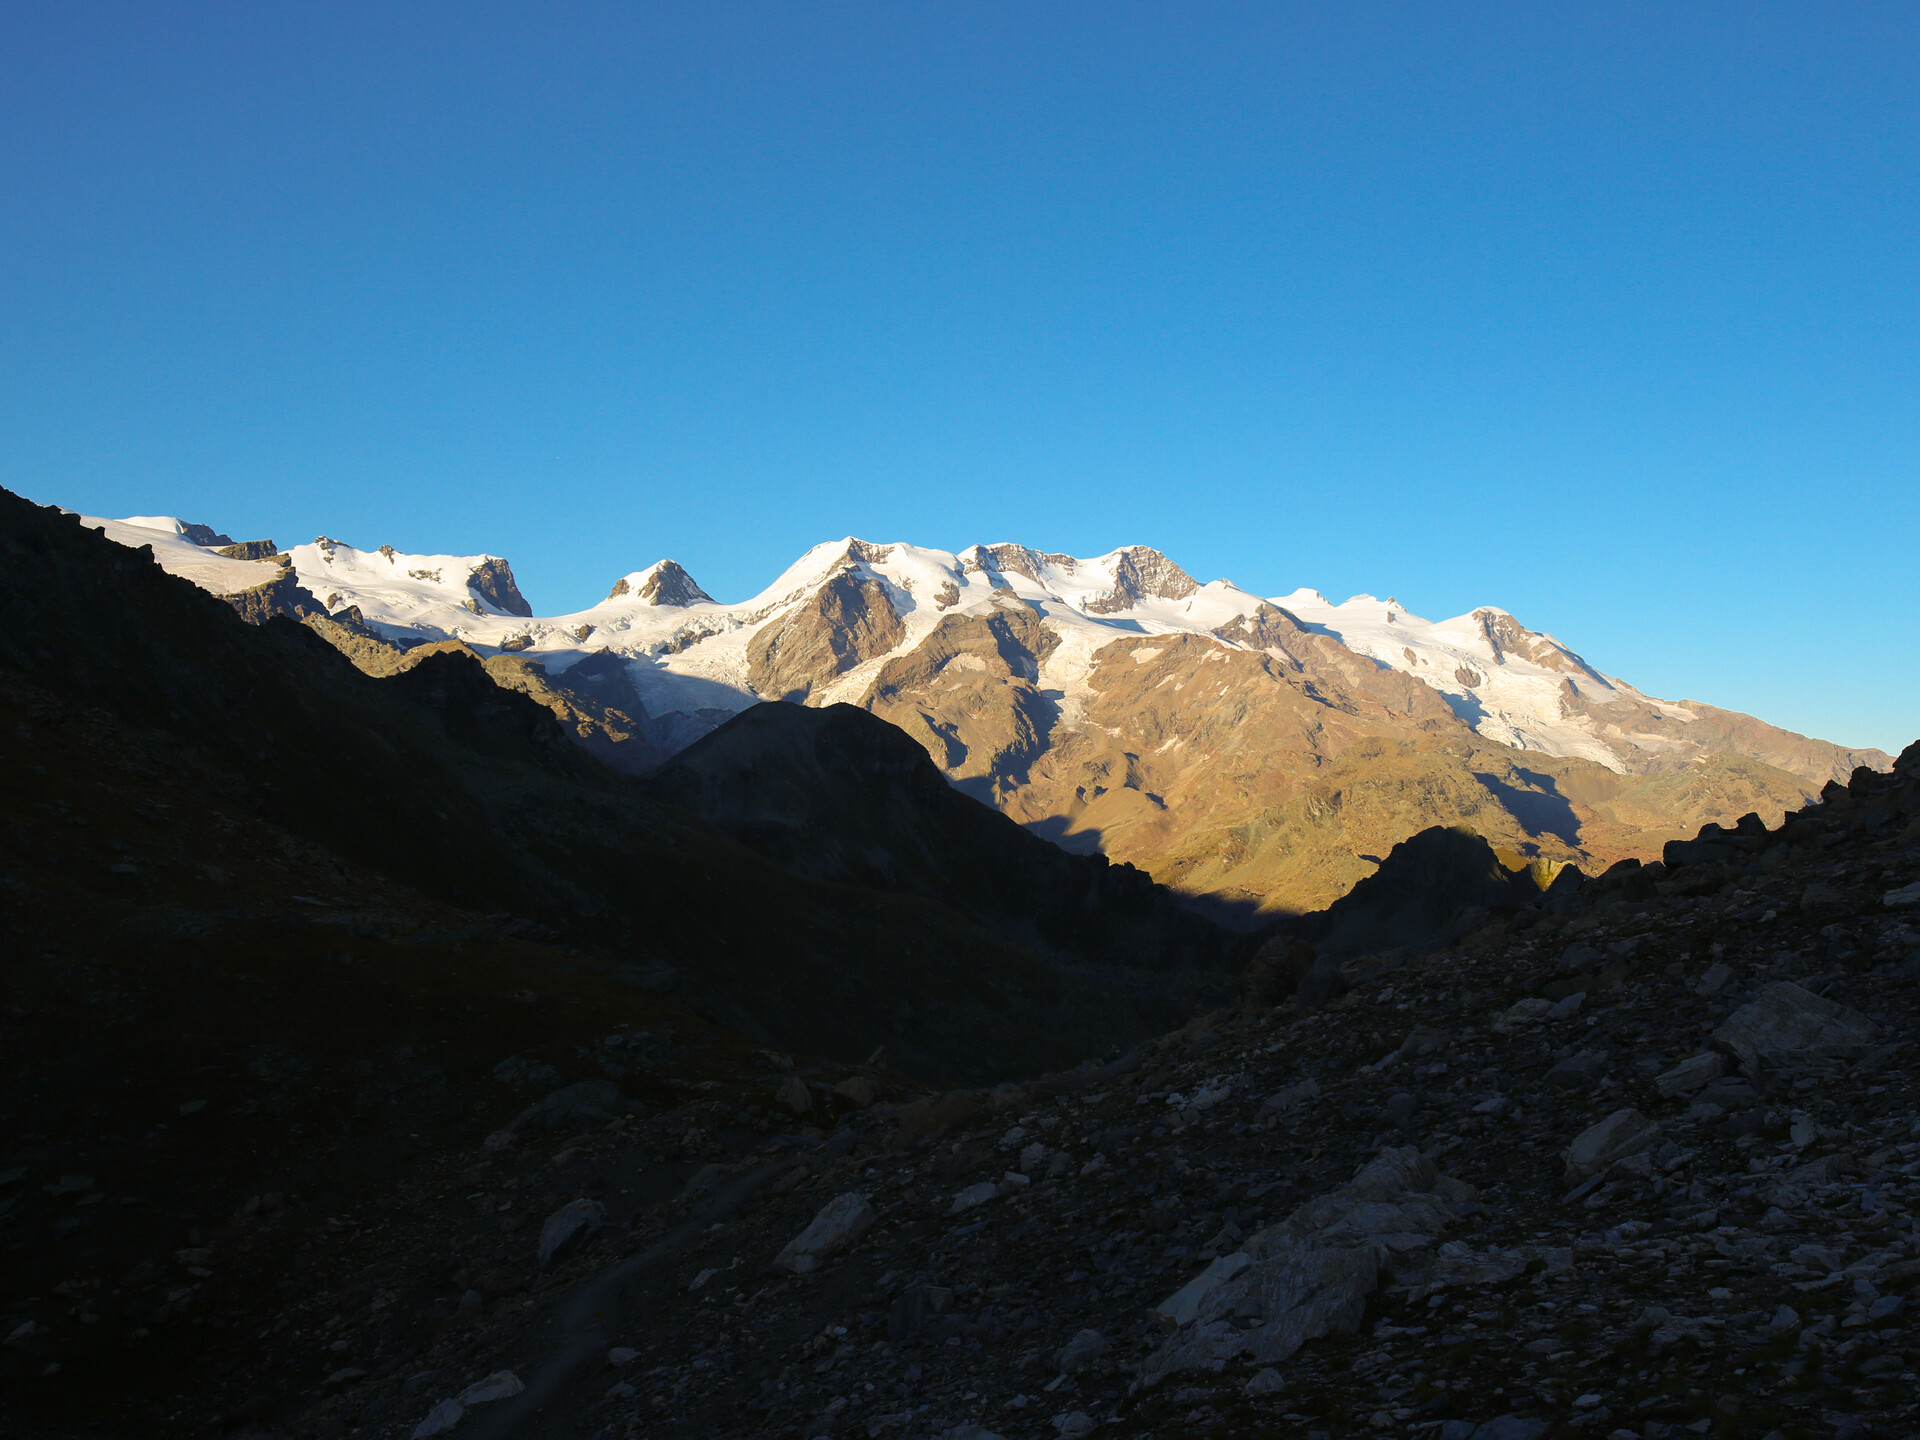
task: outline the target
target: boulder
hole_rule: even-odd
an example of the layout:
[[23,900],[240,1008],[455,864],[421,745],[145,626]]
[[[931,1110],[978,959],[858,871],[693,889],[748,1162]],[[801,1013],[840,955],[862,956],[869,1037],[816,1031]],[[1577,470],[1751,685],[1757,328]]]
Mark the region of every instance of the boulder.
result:
[[466,1412],[458,1400],[449,1399],[438,1403],[411,1433],[411,1440],[422,1440],[451,1431],[458,1425]]
[[1097,1366],[1111,1355],[1114,1347],[1098,1329],[1082,1329],[1075,1334],[1061,1352],[1058,1362],[1060,1373],[1070,1375],[1079,1374]]
[[1602,964],[1605,958],[1599,950],[1585,943],[1577,943],[1570,946],[1560,954],[1556,962],[1557,970],[1565,974],[1571,974],[1595,968]]
[[967,1187],[955,1195],[948,1213],[952,1215],[957,1215],[994,1199],[1001,1193],[998,1185],[990,1181],[983,1181]]
[[1583,1006],[1587,992],[1578,991],[1564,997],[1552,1005],[1546,1012],[1545,1018],[1549,1020],[1563,1020],[1575,1017]]
[[1649,1152],[1662,1136],[1661,1126],[1631,1109],[1621,1109],[1583,1131],[1563,1153],[1566,1183],[1575,1184],[1603,1174],[1618,1161]]
[[1669,841],[1665,844],[1662,857],[1667,869],[1672,872],[1686,867],[1731,862],[1744,856],[1744,848],[1719,837],[1707,835],[1704,831],[1700,837],[1690,841],[1684,840]]
[[617,1117],[643,1112],[643,1107],[626,1099],[612,1080],[583,1081],[555,1091],[523,1112],[516,1122],[516,1126],[531,1125],[549,1129],[572,1129],[584,1132],[601,1128]]
[[1322,1091],[1317,1079],[1310,1077],[1287,1086],[1267,1098],[1263,1103],[1264,1108],[1285,1112],[1318,1097]]
[[812,1108],[812,1096],[806,1081],[795,1075],[788,1075],[779,1082],[775,1090],[775,1102],[797,1116],[808,1114]]
[[874,1104],[878,1097],[872,1081],[864,1076],[856,1075],[838,1082],[834,1087],[834,1092],[858,1108],[865,1109]]
[[1704,997],[1711,997],[1723,990],[1734,977],[1734,971],[1724,963],[1716,962],[1708,967],[1694,986],[1695,993]]
[[1347,993],[1351,988],[1351,982],[1337,960],[1328,955],[1323,955],[1313,961],[1309,969],[1299,982],[1295,992],[1296,1004],[1303,1011],[1323,1005]]
[[955,1125],[969,1121],[987,1108],[985,1098],[971,1091],[956,1091],[922,1097],[907,1105],[899,1117],[895,1137],[897,1144],[904,1148],[914,1146],[934,1137]]
[[500,1370],[492,1373],[469,1387],[458,1397],[461,1405],[469,1407],[519,1395],[526,1387],[512,1370]]
[[1236,1252],[1215,1259],[1198,1275],[1156,1307],[1156,1312],[1165,1321],[1176,1327],[1188,1325],[1197,1317],[1201,1303],[1212,1291],[1244,1270],[1252,1261],[1245,1252]]
[[1731,1051],[1749,1074],[1757,1074],[1760,1067],[1821,1058],[1843,1058],[1867,1052],[1876,1043],[1880,1028],[1859,1012],[1787,981],[1770,983],[1755,1000],[1735,1011],[1713,1034],[1714,1041]]
[[1720,1078],[1725,1072],[1725,1058],[1714,1051],[1689,1057],[1656,1077],[1655,1082],[1656,1089],[1661,1096],[1669,1098],[1697,1090]]
[[582,1198],[571,1202],[551,1214],[543,1224],[538,1243],[538,1260],[541,1265],[547,1264],[552,1258],[606,1225],[608,1216],[605,1208],[596,1201]]
[[494,1078],[502,1083],[524,1088],[554,1090],[565,1085],[565,1078],[557,1069],[543,1062],[520,1057],[510,1057],[494,1065],[492,1073]]
[[876,1213],[864,1194],[851,1192],[837,1197],[822,1208],[806,1228],[774,1258],[774,1265],[797,1274],[809,1273],[818,1267],[820,1261],[852,1244],[874,1221]]
[[1255,1364],[1278,1364],[1313,1338],[1354,1333],[1364,1316],[1368,1298],[1395,1264],[1412,1266],[1440,1231],[1459,1217],[1454,1198],[1467,1199],[1472,1188],[1443,1175],[1413,1147],[1384,1149],[1347,1184],[1298,1207],[1286,1219],[1249,1237],[1241,1251],[1220,1260],[1157,1308],[1163,1323],[1176,1330],[1143,1364],[1140,1383],[1150,1387],[1177,1370],[1214,1371],[1242,1356]]
[[1553,1087],[1574,1090],[1590,1089],[1599,1084],[1606,1074],[1607,1062],[1604,1054],[1590,1052],[1569,1058],[1554,1065],[1545,1075],[1545,1083]]
[[1525,1418],[1508,1414],[1483,1423],[1472,1431],[1472,1440],[1537,1440],[1546,1434],[1549,1428],[1548,1422],[1542,1419],[1529,1417]]

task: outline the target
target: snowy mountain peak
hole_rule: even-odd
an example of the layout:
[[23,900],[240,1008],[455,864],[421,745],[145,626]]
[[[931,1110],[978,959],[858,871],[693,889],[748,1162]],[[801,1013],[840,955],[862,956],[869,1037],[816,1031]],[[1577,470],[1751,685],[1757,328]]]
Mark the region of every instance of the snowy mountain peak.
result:
[[[130,546],[149,545],[163,567],[229,597],[289,578],[332,613],[356,607],[366,625],[390,639],[457,639],[478,648],[520,651],[562,674],[592,656],[594,667],[622,666],[672,749],[764,697],[860,703],[887,667],[931,643],[928,656],[983,643],[978,634],[1040,633],[1027,678],[1071,716],[1092,699],[1090,680],[1107,646],[1140,654],[1140,636],[1186,635],[1223,649],[1276,651],[1293,670],[1318,653],[1309,637],[1321,636],[1368,663],[1420,681],[1478,735],[1520,749],[1591,760],[1620,773],[1681,766],[1731,724],[1707,707],[1655,699],[1595,669],[1572,650],[1493,605],[1433,623],[1398,602],[1360,593],[1337,605],[1311,588],[1266,600],[1222,580],[1202,586],[1160,551],[1136,544],[1087,559],[1011,543],[972,546],[956,554],[904,543],[874,544],[850,535],[809,549],[758,595],[736,604],[718,604],[672,559],[621,577],[606,600],[579,613],[537,619],[499,556],[408,555],[386,545],[367,552],[323,536],[274,560],[271,541],[234,545],[208,528],[162,516],[83,522]],[[1766,752],[1813,774],[1825,763],[1820,744],[1770,731]],[[925,661],[943,675],[964,676],[977,656]]]
[[1183,600],[1200,588],[1197,582],[1176,564],[1159,552],[1144,546],[1132,546],[1114,553],[1113,588],[1107,595],[1088,602],[1084,608],[1092,614],[1109,614],[1133,608],[1149,598]]
[[1481,607],[1471,613],[1480,634],[1499,662],[1511,653],[1545,669],[1561,672],[1578,672],[1596,680],[1603,680],[1584,660],[1550,636],[1529,630],[1518,622],[1510,613],[1496,607]]
[[129,517],[119,523],[146,529],[157,530],[182,536],[190,543],[205,548],[214,548],[236,544],[232,538],[216,531],[210,526],[194,522],[185,522],[170,516],[146,516],[142,517]]
[[662,559],[646,569],[624,576],[615,582],[607,598],[611,601],[631,596],[637,602],[658,606],[683,608],[697,604],[712,604],[714,600],[693,579],[685,569],[672,559]]
[[1063,554],[1036,551],[1020,544],[974,545],[956,557],[964,572],[992,577],[1021,576],[1057,599],[1088,615],[1111,615],[1136,608],[1146,600],[1184,600],[1202,587],[1162,553],[1145,546],[1127,546],[1087,561]]
[[350,603],[398,628],[431,627],[451,634],[461,623],[458,614],[531,618],[532,608],[519,591],[506,559],[486,554],[465,556],[407,554],[387,545],[366,551],[322,535],[309,544],[293,547],[289,553],[300,580],[331,611]]

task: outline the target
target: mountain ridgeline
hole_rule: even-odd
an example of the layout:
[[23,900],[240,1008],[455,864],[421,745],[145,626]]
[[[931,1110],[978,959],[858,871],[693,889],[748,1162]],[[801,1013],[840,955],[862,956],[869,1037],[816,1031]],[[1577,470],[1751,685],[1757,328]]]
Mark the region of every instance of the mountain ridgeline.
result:
[[[678,767],[647,783],[610,771],[553,711],[557,694],[510,652],[482,660],[464,645],[429,645],[382,677],[359,668],[314,627],[282,615],[253,626],[222,601],[56,511],[1,493],[0,668],[178,756],[174,764],[227,803],[426,894],[492,916],[490,925],[557,938],[765,1043],[858,1059],[879,1048],[912,1073],[960,1079],[1035,1072],[1135,1041],[1225,993],[1252,943],[1192,915],[1145,876],[1101,858],[1066,855],[947,787],[921,752],[873,717],[768,705],[715,733]],[[779,794],[806,829],[785,839],[749,801],[752,766],[786,766]],[[362,664],[394,658],[368,643]]]
[[1372,873],[1394,844],[1429,827],[1467,826],[1517,868],[1537,860],[1598,870],[1751,812],[1775,819],[1861,766],[1884,771],[1887,755],[1807,738],[1705,703],[1652,698],[1494,606],[1435,623],[1367,595],[1335,605],[1311,590],[1261,598],[1223,580],[1202,584],[1161,553],[1138,545],[1087,560],[1006,543],[951,552],[849,539],[815,547],[757,596],[735,605],[716,602],[672,560],[628,573],[587,611],[533,616],[498,556],[413,556],[324,540],[248,566],[198,543],[178,521],[88,521],[258,617],[272,596],[315,596],[288,609],[377,674],[400,670],[434,646],[463,646],[500,680],[533,696],[614,768],[641,775],[767,699],[869,710],[913,738],[950,782],[1061,847],[1133,864],[1217,917],[1244,926],[1324,908]]

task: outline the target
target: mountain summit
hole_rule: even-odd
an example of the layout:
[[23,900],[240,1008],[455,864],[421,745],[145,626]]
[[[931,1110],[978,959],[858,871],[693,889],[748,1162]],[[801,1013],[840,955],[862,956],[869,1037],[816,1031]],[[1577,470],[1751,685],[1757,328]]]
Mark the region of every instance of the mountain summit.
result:
[[[512,652],[562,685],[574,671],[604,687],[618,676],[622,722],[635,726],[650,758],[678,751],[761,699],[861,706],[910,733],[955,784],[1063,845],[1131,861],[1167,882],[1246,910],[1316,908],[1348,890],[1398,841],[1433,824],[1468,824],[1511,858],[1603,865],[1749,812],[1790,810],[1861,765],[1885,770],[1890,757],[1807,738],[1707,704],[1653,698],[1496,606],[1435,622],[1367,594],[1336,604],[1311,588],[1263,598],[1222,579],[1202,584],[1161,552],[1138,544],[1086,559],[1005,542],[955,552],[848,537],[812,548],[760,593],[740,603],[718,603],[670,559],[621,577],[601,603],[572,615],[534,616],[499,557],[414,556],[317,540],[276,563],[323,611],[392,650],[455,641],[484,656]],[[85,522],[124,544],[151,544],[161,565],[228,596],[266,579],[266,568],[151,519]]]

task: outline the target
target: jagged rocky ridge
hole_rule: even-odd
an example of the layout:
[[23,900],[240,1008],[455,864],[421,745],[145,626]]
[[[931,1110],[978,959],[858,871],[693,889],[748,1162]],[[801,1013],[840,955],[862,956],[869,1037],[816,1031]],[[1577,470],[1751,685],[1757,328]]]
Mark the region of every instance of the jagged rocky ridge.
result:
[[[630,771],[677,751],[760,698],[860,705],[912,734],[951,780],[1051,840],[1133,863],[1234,920],[1324,907],[1364,877],[1393,844],[1428,825],[1466,825],[1485,835],[1515,866],[1532,859],[1579,863],[1590,872],[1752,810],[1774,817],[1862,764],[1884,769],[1887,756],[1815,741],[1712,706],[1650,698],[1493,607],[1436,623],[1365,595],[1335,606],[1311,590],[1262,599],[1221,580],[1202,586],[1159,552],[1136,545],[1089,561],[1008,544],[948,552],[850,539],[813,549],[761,594],[739,605],[716,604],[671,560],[622,577],[603,603],[574,615],[539,618],[476,600],[466,577],[490,557],[408,557],[325,542],[292,550],[292,569],[325,610],[394,644],[457,640],[484,655],[519,652],[557,688],[582,663],[618,667],[630,681],[618,729]],[[149,527],[161,562],[218,587],[195,548]],[[88,521],[135,541],[125,523]]]

